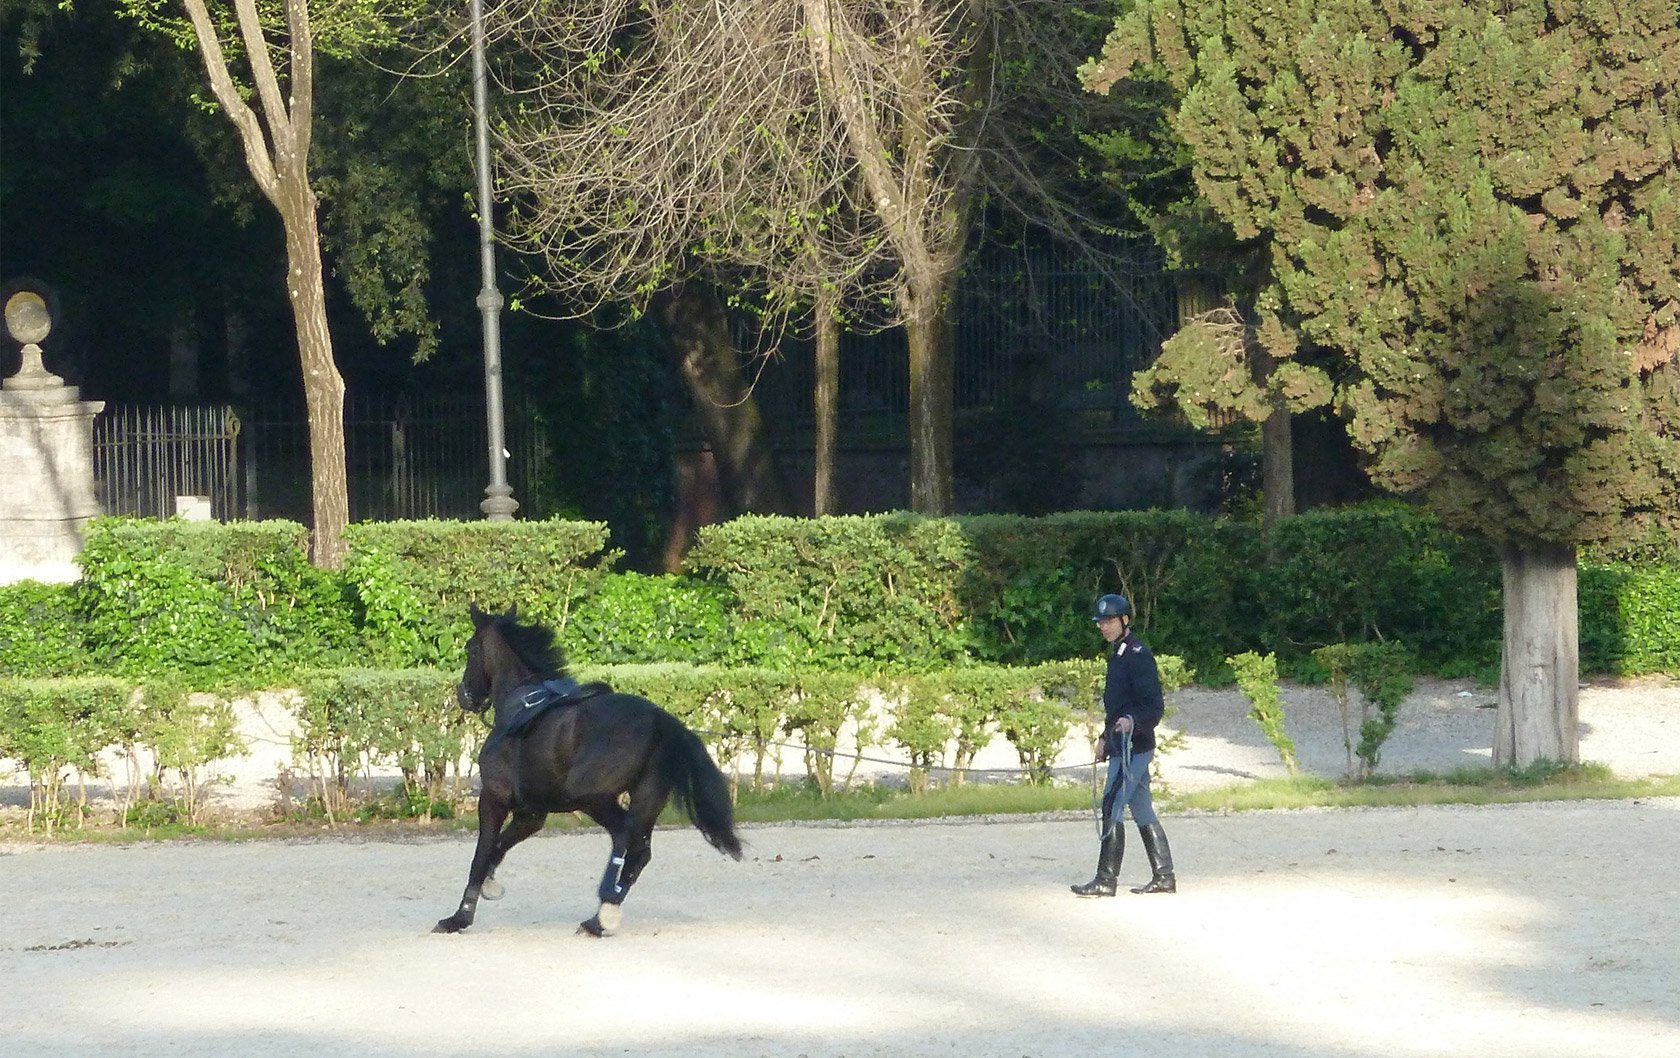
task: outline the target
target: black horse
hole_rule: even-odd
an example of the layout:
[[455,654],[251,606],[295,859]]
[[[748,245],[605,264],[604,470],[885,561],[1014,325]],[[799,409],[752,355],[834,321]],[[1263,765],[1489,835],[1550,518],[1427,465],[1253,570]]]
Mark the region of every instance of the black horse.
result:
[[582,811],[612,836],[612,853],[598,890],[600,904],[596,915],[580,924],[579,930],[598,937],[615,931],[622,919],[621,903],[651,857],[651,835],[655,822],[672,794],[711,845],[738,860],[742,854],[726,780],[697,736],[673,716],[643,697],[612,692],[602,684],[579,687],[565,675],[565,663],[549,629],[517,620],[515,609],[503,614],[486,613],[470,607],[475,630],[467,646],[466,668],[456,691],[462,709],[479,714],[494,705],[494,726],[479,757],[481,784],[478,838],[464,894],[456,913],[438,922],[433,932],[457,932],[473,924],[478,898],[498,899],[503,891],[493,874],[511,847],[541,830],[550,811]]

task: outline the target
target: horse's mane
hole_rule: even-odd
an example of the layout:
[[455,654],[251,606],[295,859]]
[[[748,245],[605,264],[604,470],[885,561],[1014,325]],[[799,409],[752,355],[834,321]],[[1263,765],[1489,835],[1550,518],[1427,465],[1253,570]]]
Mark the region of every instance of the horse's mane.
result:
[[540,675],[547,676],[566,675],[567,663],[551,629],[536,622],[524,623],[511,614],[494,615],[493,621],[510,647],[524,664]]

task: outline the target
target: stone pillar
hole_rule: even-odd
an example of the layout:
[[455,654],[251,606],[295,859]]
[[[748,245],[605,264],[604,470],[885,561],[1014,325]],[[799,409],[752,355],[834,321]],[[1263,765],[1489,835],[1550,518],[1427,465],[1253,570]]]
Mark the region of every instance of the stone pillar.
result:
[[92,421],[105,402],[80,400],[78,390],[44,368],[38,343],[50,332],[51,323],[43,298],[30,291],[20,291],[5,302],[7,330],[23,345],[21,370],[0,384],[0,584],[26,579],[52,582],[75,581],[80,572],[73,559],[80,552],[87,523],[101,512],[93,488]]

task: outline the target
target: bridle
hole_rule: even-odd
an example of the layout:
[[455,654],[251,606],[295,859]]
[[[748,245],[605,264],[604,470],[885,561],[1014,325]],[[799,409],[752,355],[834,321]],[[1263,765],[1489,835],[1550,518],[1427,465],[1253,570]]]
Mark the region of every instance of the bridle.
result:
[[[469,713],[483,714],[493,701],[488,678],[484,673],[479,638],[483,630],[478,628],[468,642],[466,650],[467,654],[467,666],[456,688],[457,703],[462,710]],[[468,677],[476,671],[485,684],[482,694],[476,694],[468,685]]]

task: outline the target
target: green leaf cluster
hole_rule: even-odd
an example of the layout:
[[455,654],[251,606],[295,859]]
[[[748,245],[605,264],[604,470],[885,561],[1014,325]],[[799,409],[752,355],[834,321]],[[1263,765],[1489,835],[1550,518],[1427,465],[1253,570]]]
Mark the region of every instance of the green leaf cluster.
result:
[[0,587],[0,675],[13,678],[65,676],[88,669],[77,604],[77,588],[69,584],[43,584],[32,580]]
[[[1165,79],[1179,96],[1172,126],[1192,152],[1197,190],[1238,236],[1266,246],[1266,282],[1255,303],[1260,344],[1280,362],[1310,348],[1334,353],[1335,402],[1379,487],[1425,499],[1449,527],[1517,547],[1595,544],[1680,525],[1680,409],[1674,378],[1680,346],[1680,126],[1670,101],[1680,94],[1680,14],[1671,0],[1596,0],[1564,5],[1535,0],[1491,4],[1436,0],[1384,6],[1349,0],[1142,0],[1121,17],[1086,81],[1099,89],[1139,72]],[[1234,368],[1235,344],[1221,357],[1204,374]]]
[[[1382,745],[1393,731],[1400,707],[1413,689],[1416,660],[1403,644],[1388,642],[1368,642],[1355,644],[1335,644],[1315,650],[1313,655],[1328,671],[1330,688],[1338,706],[1344,728],[1344,743],[1349,755],[1349,773],[1359,779],[1369,778],[1379,764]],[[1348,692],[1351,685],[1361,696],[1357,748],[1352,739],[1353,718]],[[1352,762],[1356,755],[1359,761],[1357,770]]]
[[1299,770],[1296,747],[1286,728],[1285,713],[1278,681],[1277,663],[1274,654],[1245,653],[1224,659],[1235,675],[1238,690],[1250,701],[1250,716],[1276,749],[1289,775],[1294,776]]
[[257,679],[342,656],[356,646],[357,634],[340,580],[308,564],[303,526],[283,521],[225,524],[109,518],[92,522],[79,561],[84,573],[77,586],[77,607],[85,650],[94,665],[120,675],[191,673],[200,680]]
[[406,666],[451,665],[460,658],[471,632],[468,603],[498,612],[517,605],[522,616],[551,625],[564,634],[573,608],[593,592],[618,555],[606,549],[607,529],[603,523],[559,521],[493,523],[427,520],[362,523],[347,528],[346,579],[358,602],[364,639],[376,663]]
[[603,575],[595,591],[580,601],[567,622],[564,643],[570,658],[577,663],[622,664],[673,662],[696,664],[724,661],[754,649],[736,643],[738,632],[731,615],[732,596],[725,586],[686,575],[656,576],[624,571]]
[[1582,671],[1630,675],[1680,672],[1680,568],[1669,565],[1636,565],[1621,563],[1584,564],[1579,572],[1578,601],[1580,610],[1579,641]]

